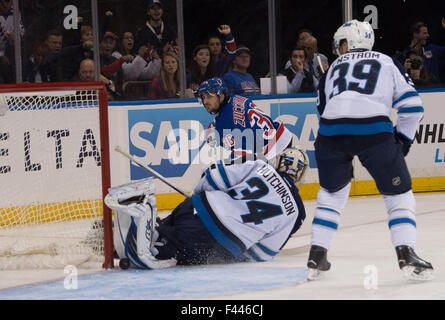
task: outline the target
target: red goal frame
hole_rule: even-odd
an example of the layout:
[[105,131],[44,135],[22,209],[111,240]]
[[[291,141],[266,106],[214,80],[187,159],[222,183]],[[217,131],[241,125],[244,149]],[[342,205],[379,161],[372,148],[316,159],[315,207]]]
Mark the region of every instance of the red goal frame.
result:
[[34,92],[37,91],[53,91],[76,90],[98,90],[99,94],[99,114],[101,147],[100,151],[101,157],[102,193],[103,208],[104,236],[104,261],[102,265],[105,269],[114,267],[112,223],[112,211],[104,203],[104,199],[110,187],[110,163],[109,140],[108,109],[107,91],[103,82],[59,82],[55,83],[36,83],[14,84],[0,84],[0,93]]

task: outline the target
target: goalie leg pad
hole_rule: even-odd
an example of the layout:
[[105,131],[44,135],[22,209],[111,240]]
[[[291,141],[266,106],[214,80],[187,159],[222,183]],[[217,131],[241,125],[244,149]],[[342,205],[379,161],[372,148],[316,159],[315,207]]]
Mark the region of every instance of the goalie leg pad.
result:
[[176,265],[176,260],[174,259],[160,260],[156,259],[153,253],[155,253],[158,251],[154,248],[154,244],[157,239],[155,236],[156,233],[154,228],[154,224],[156,220],[156,214],[155,216],[141,217],[136,219],[137,231],[137,254],[140,261],[144,264],[146,268],[151,269],[160,269],[172,267]]
[[[155,196],[148,196],[149,200],[145,205],[143,214],[133,214],[138,211],[134,206],[128,205],[129,208],[122,210],[117,210],[115,215],[114,232],[114,241],[116,252],[120,258],[128,258],[131,262],[130,267],[134,268],[151,269],[158,269],[172,267],[176,265],[176,260],[172,259],[164,260],[159,260],[155,258],[157,250],[154,246],[158,234],[155,229],[156,215]],[[153,203],[153,206],[149,203]]]

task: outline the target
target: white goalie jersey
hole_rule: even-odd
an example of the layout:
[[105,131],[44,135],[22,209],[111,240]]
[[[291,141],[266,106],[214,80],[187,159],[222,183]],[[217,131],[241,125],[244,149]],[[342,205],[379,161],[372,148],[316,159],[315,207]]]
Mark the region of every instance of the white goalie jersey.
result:
[[326,136],[343,135],[368,135],[386,132],[393,132],[393,125],[390,119],[392,108],[397,110],[397,130],[410,141],[414,140],[417,127],[423,116],[422,102],[412,82],[402,65],[385,54],[374,51],[352,50],[336,59],[320,82],[318,93],[318,108],[320,115],[320,123],[319,134]]
[[266,261],[272,259],[279,251],[291,236],[300,226],[305,217],[305,210],[297,188],[289,177],[280,175],[271,165],[259,160],[239,164],[225,165],[220,161],[205,170],[201,179],[195,188],[193,198],[194,208],[212,236],[235,257],[246,256],[257,261]]

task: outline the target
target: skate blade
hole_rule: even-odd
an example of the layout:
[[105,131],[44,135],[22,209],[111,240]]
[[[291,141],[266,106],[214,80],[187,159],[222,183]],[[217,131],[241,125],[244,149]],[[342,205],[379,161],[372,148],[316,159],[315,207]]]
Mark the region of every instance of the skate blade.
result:
[[308,268],[307,279],[307,280],[311,281],[318,280],[324,278],[324,275],[325,271],[317,270],[319,269]]
[[433,279],[434,278],[433,269],[425,269],[420,271],[419,268],[418,268],[411,266],[407,266],[401,269],[403,273],[405,278],[409,280],[422,281],[428,281]]

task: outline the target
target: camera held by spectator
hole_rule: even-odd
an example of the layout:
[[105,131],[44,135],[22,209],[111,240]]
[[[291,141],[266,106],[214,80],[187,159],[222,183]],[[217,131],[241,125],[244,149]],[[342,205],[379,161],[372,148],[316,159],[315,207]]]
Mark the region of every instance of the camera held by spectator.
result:
[[417,58],[412,58],[414,59],[407,59],[407,62],[410,63],[411,69],[412,70],[420,70],[420,69],[422,66],[422,62],[421,60]]
[[430,85],[434,82],[434,78],[432,74],[428,72],[427,68],[425,66],[424,60],[422,56],[413,51],[409,51],[406,56],[404,63],[404,67],[408,74],[411,78],[416,86],[416,87]]

